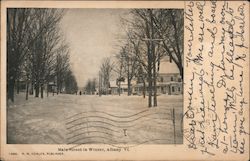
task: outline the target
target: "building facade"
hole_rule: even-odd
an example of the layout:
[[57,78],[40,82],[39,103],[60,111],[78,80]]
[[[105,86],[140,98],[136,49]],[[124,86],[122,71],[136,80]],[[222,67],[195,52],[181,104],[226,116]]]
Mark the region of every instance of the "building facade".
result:
[[[160,65],[159,71],[157,76],[157,80],[156,84],[157,88],[157,95],[178,95],[183,94],[183,84],[182,79],[180,75],[179,69],[178,69],[176,64],[169,59],[170,58],[166,56],[161,60]],[[142,83],[140,82],[132,81],[131,84],[132,94],[135,95],[141,95],[145,92],[146,96],[148,93],[148,83],[146,82]],[[114,94],[118,94],[118,92],[119,88],[117,84],[113,83],[111,83],[111,94],[116,95]],[[121,84],[120,88],[121,94],[127,94],[127,85],[126,80],[125,82]]]

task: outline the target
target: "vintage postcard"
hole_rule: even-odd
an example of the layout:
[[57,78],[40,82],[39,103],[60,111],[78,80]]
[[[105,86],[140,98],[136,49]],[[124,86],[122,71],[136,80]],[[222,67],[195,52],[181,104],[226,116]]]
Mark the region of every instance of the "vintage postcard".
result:
[[129,160],[249,160],[249,15],[249,1],[86,1],[1,1],[1,8],[1,160]]

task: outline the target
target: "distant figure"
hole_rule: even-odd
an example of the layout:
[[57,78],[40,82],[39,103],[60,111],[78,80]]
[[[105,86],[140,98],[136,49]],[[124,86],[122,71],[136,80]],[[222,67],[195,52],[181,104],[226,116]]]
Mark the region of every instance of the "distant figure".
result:
[[82,95],[82,92],[80,90],[79,94]]

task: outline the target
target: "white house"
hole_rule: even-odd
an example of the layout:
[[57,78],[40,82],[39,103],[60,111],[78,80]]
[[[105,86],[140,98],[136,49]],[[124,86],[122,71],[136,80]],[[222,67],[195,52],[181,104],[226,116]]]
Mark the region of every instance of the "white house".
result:
[[157,85],[157,92],[164,94],[172,95],[181,94],[183,93],[183,85],[179,70],[177,66],[174,62],[169,59],[169,57],[165,57],[161,62],[158,76]]
[[[166,56],[161,60],[160,65],[159,72],[157,78],[157,93],[158,95],[162,94],[171,95],[175,95],[182,94],[183,92],[183,85],[179,70],[177,66],[174,62],[170,60],[168,56]],[[145,91],[147,95],[148,88],[148,84],[146,81],[145,86],[144,88],[144,83],[138,83],[134,85],[133,86],[133,93],[138,95],[142,95],[143,93],[143,89],[145,88]]]
[[[179,70],[177,66],[174,62],[170,60],[168,56],[166,56],[161,60],[160,65],[159,71],[157,77],[157,94],[159,95],[163,94],[168,95],[175,95],[182,94],[183,92],[183,85]],[[147,94],[148,88],[148,83],[143,84],[142,82],[136,82],[134,79],[131,83],[132,94],[135,95],[143,95],[144,90],[146,95]],[[119,94],[119,89],[118,85],[116,81],[111,81],[110,84],[110,94],[114,95]],[[127,93],[128,89],[127,82],[126,79],[123,83],[122,81],[120,85],[120,90],[121,94]]]

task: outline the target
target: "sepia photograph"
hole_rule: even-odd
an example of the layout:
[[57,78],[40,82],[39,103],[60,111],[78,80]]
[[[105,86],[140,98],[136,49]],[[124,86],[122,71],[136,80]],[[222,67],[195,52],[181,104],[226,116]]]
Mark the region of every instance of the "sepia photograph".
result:
[[1,5],[1,48],[0,123],[1,138],[0,143],[0,160],[6,161],[57,160],[180,160],[201,160],[208,161],[212,160],[245,161],[249,160],[249,77],[249,1],[145,1],[141,0],[129,1],[86,1],[50,0],[46,1],[36,0],[2,0]]
[[103,144],[128,147],[139,146],[143,144],[183,144],[183,69],[184,13],[183,9],[133,8],[33,8],[7,8],[6,19],[6,60],[6,102],[7,144],[68,144],[74,146],[86,144]]

